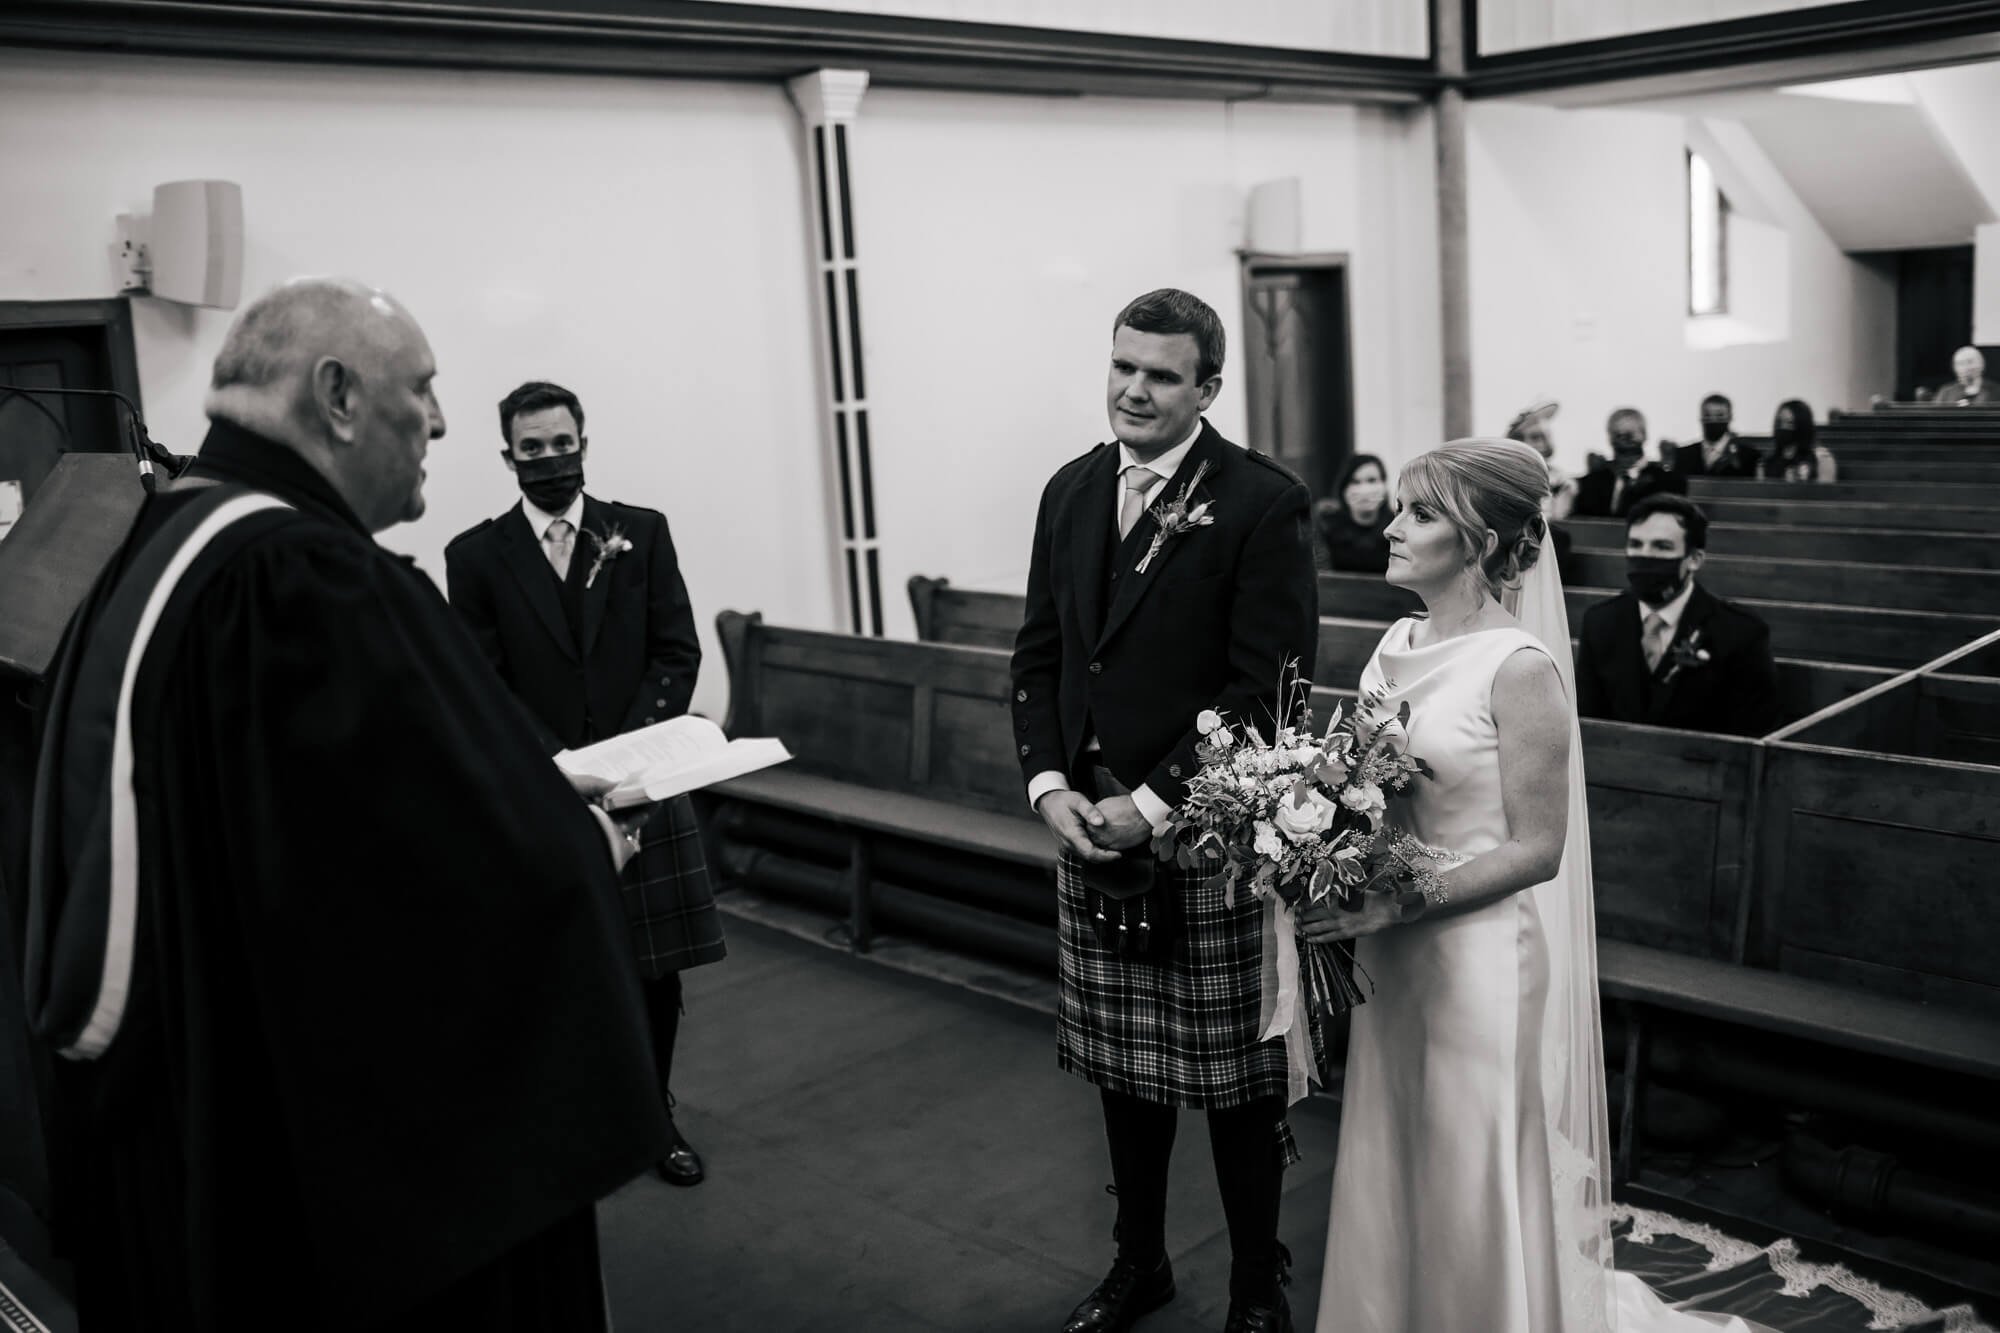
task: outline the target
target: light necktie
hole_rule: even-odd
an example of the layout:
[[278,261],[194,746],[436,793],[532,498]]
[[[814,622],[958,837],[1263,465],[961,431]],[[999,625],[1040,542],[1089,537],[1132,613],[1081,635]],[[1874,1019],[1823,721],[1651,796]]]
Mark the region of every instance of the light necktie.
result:
[[1144,465],[1134,465],[1124,469],[1122,475],[1125,489],[1119,517],[1119,533],[1121,542],[1128,536],[1145,509],[1145,495],[1157,480],[1157,474]]
[[1646,617],[1642,645],[1649,671],[1656,673],[1667,652],[1671,641],[1670,627],[1663,616],[1655,612],[1649,612]]
[[572,557],[574,527],[566,520],[558,519],[546,529],[543,540],[546,554],[559,579],[566,581]]

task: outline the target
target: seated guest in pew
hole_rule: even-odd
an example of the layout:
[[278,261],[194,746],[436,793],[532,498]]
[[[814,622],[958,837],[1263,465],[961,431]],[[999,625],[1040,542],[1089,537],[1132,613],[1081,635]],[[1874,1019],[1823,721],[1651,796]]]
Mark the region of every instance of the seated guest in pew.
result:
[[1578,517],[1625,517],[1634,506],[1648,496],[1662,491],[1686,494],[1687,480],[1646,459],[1647,426],[1643,415],[1634,408],[1621,408],[1612,413],[1607,422],[1607,435],[1613,457],[1609,466],[1587,473],[1579,482],[1574,514]]
[[1341,572],[1383,573],[1387,566],[1388,546],[1383,533],[1394,516],[1388,501],[1387,470],[1381,459],[1371,454],[1356,454],[1349,460],[1335,493],[1338,498],[1320,501],[1314,511],[1320,568]]
[[1743,442],[1732,430],[1733,407],[1726,395],[1710,394],[1700,405],[1702,441],[1676,447],[1672,469],[1684,476],[1755,477],[1759,472],[1760,452]]
[[1555,461],[1553,441],[1547,424],[1559,410],[1558,401],[1551,399],[1540,399],[1516,415],[1506,431],[1507,438],[1529,444],[1542,456],[1548,467],[1551,494],[1544,505],[1544,516],[1553,522],[1568,518],[1576,501],[1577,479]]
[[[536,381],[521,385],[500,402],[501,460],[522,492],[520,502],[455,537],[445,550],[449,597],[496,671],[524,705],[548,753],[572,749],[686,714],[695,687],[701,653],[691,606],[666,518],[656,510],[601,500],[583,490],[588,443],[580,401],[561,385]],[[655,1073],[673,1130],[673,1145],[656,1166],[661,1179],[678,1186],[698,1185],[706,1176],[703,1160],[673,1123],[670,1082],[683,1006],[682,971],[721,959],[726,952],[692,799],[684,795],[661,803],[620,883],[646,999]]]
[[1748,736],[1766,735],[1779,725],[1776,671],[1768,626],[1755,616],[1701,589],[1695,577],[1704,561],[1708,519],[1698,506],[1680,495],[1658,494],[1639,502],[1628,516],[1626,548],[1629,590],[1590,609],[1583,621],[1576,664],[1578,704],[1582,716],[1689,730]]
[[1763,463],[1762,474],[1766,479],[1796,482],[1832,482],[1838,479],[1837,461],[1831,452],[1817,443],[1814,419],[1810,407],[1801,400],[1788,400],[1777,409],[1773,420],[1771,456]]
[[1940,406],[1982,406],[2000,404],[2000,388],[1984,378],[1984,356],[1976,346],[1966,345],[1954,352],[1952,365],[1955,378],[1930,394],[1930,401]]
[[347,280],[287,283],[241,311],[216,356],[206,410],[213,423],[192,469],[146,505],[115,573],[80,614],[59,662],[44,741],[28,975],[38,1035],[63,1058],[57,1213],[84,1329],[251,1333],[280,1328],[599,1330],[607,1325],[593,1205],[663,1155],[668,1125],[648,1068],[644,1009],[614,895],[638,830],[586,802],[606,785],[567,781],[428,577],[372,535],[422,514],[426,451],[445,431],[428,340],[390,296]]
[[[1289,670],[1311,679],[1319,635],[1308,490],[1280,464],[1228,441],[1201,417],[1222,387],[1224,327],[1212,307],[1185,291],[1162,289],[1134,299],[1113,321],[1106,404],[1114,438],[1065,464],[1046,485],[1037,517],[1024,610],[1012,662],[1018,751],[1027,798],[1058,843],[1059,1066],[1098,1086],[1117,1204],[1114,1264],[1062,1325],[1066,1333],[1117,1333],[1176,1294],[1165,1237],[1169,1168],[1180,1109],[1204,1112],[1231,1251],[1227,1327],[1240,1333],[1290,1333],[1278,1230],[1284,1166],[1297,1158],[1286,1107],[1306,1087],[1282,1037],[1261,1040],[1262,911],[1247,893],[1228,898],[1206,873],[1156,861],[1149,842],[1199,771],[1197,716],[1207,708],[1271,732],[1275,688]],[[1213,523],[1162,527],[1163,505],[1185,494]]]

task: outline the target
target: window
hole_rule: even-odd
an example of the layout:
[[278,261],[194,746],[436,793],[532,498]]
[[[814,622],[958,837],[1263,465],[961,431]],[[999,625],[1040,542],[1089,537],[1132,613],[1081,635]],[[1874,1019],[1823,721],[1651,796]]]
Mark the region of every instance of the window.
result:
[[1689,216],[1689,286],[1688,309],[1690,316],[1722,315],[1728,311],[1727,235],[1730,206],[1709,164],[1699,153],[1687,152]]

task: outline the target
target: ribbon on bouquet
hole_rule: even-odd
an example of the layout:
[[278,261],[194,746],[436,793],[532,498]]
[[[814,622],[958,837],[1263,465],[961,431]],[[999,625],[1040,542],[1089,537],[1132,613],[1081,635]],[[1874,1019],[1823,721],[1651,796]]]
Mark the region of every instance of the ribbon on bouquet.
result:
[[1259,1042],[1283,1037],[1287,1060],[1287,1106],[1304,1098],[1317,1075],[1302,990],[1296,928],[1292,907],[1274,894],[1263,902],[1260,982]]

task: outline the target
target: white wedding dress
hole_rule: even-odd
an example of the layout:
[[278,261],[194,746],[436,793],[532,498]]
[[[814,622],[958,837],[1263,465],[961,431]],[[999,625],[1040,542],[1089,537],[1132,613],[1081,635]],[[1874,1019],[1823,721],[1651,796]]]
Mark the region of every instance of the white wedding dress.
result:
[[[1370,1000],[1354,1011],[1317,1330],[1324,1333],[1748,1333],[1744,1320],[1671,1310],[1637,1278],[1612,1272],[1609,1169],[1587,823],[1579,738],[1572,722],[1571,824],[1562,871],[1555,880],[1462,914],[1392,928],[1359,940],[1356,956],[1375,986]],[[1510,625],[1419,648],[1410,646],[1414,619],[1392,625],[1362,676],[1361,692],[1383,691],[1387,716],[1410,704],[1409,747],[1434,773],[1390,817],[1424,842],[1471,858],[1507,840],[1490,686],[1503,660],[1523,649],[1550,655],[1573,699],[1569,653],[1549,654],[1544,643],[1569,644],[1559,585],[1550,561],[1531,572],[1518,614],[1541,633]]]

